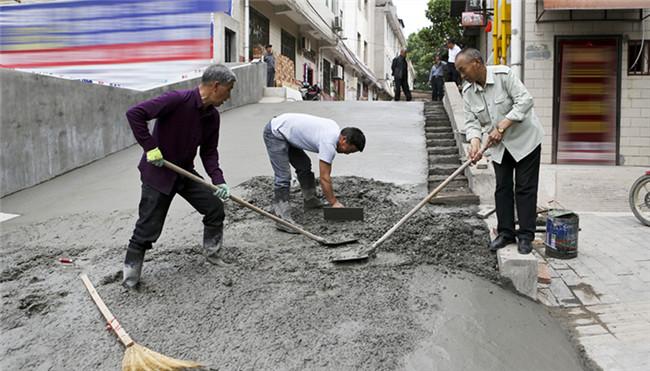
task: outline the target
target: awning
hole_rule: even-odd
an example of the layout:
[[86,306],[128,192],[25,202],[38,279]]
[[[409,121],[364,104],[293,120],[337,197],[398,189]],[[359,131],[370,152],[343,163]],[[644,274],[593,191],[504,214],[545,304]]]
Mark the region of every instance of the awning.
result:
[[635,9],[650,8],[650,0],[543,0],[543,6],[545,10],[593,10],[616,9]]
[[342,55],[344,55],[349,64],[356,68],[360,72],[373,84],[378,85],[378,81],[374,74],[363,64],[345,44],[339,40],[338,42],[337,49]]

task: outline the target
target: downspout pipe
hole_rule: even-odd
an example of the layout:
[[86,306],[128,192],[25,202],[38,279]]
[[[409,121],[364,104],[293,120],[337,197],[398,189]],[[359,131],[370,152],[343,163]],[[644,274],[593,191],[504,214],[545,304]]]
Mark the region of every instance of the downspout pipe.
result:
[[511,68],[517,77],[523,81],[522,44],[524,40],[523,29],[523,9],[524,5],[522,0],[512,0],[511,4]]
[[250,7],[249,0],[245,0],[244,19],[244,60],[248,60],[249,56],[250,44]]

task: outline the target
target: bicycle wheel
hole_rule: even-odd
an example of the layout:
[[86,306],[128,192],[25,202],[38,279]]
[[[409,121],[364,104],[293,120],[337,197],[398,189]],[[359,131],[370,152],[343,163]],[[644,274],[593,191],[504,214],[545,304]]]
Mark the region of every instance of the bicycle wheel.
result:
[[635,181],[630,191],[629,197],[629,201],[632,211],[639,221],[640,221],[646,225],[650,226],[650,174],[646,174]]

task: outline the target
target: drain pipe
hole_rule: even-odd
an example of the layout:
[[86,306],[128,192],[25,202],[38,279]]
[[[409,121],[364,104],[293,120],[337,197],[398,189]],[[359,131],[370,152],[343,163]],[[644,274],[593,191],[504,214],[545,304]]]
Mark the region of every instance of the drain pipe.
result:
[[249,12],[250,7],[249,0],[245,0],[244,21],[244,29],[245,27],[244,34],[245,39],[244,42],[244,60],[248,61],[249,56],[250,42],[250,19],[250,10]]
[[512,0],[511,5],[511,60],[511,68],[517,77],[518,78],[523,81],[522,49],[522,43],[524,38],[523,33],[523,9],[524,5],[522,0]]

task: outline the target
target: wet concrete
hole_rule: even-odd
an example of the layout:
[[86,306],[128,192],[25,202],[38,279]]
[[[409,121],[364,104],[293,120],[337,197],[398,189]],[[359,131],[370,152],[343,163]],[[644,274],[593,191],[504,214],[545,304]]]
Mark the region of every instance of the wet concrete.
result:
[[[77,275],[86,271],[115,316],[137,342],[169,356],[202,362],[212,369],[517,369],[582,370],[581,356],[558,323],[537,304],[513,293],[495,272],[496,257],[484,249],[489,240],[486,224],[475,216],[475,207],[426,206],[379,248],[377,257],[364,263],[333,265],[328,259],[353,246],[328,249],[303,236],[276,232],[274,223],[234,203],[226,202],[225,260],[234,265],[216,269],[201,256],[201,217],[180,199],[175,201],[158,244],[147,254],[140,289],[130,292],[119,285],[124,250],[135,221],[139,184],[135,167],[140,152],[133,148],[2,200],[2,211],[24,214],[1,224],[3,261],[0,273],[0,291],[2,295],[0,369],[112,369],[118,367],[124,350],[110,331]],[[334,190],[344,203],[365,208],[365,222],[325,222],[318,211],[305,212],[294,207],[296,221],[315,234],[333,238],[353,234],[361,239],[356,247],[370,245],[426,195],[425,155],[422,122],[405,120],[386,121],[399,107],[407,118],[419,105],[365,105],[317,106],[331,116],[360,123],[377,148],[335,160]],[[226,178],[244,181],[232,191],[267,212],[273,210],[270,170],[257,130],[266,122],[269,111],[288,107],[255,107],[225,117],[222,148]],[[403,144],[393,137],[410,136],[419,129],[421,144]],[[60,257],[74,258],[75,265],[60,264]],[[293,205],[300,204],[299,192],[293,192]],[[240,156],[245,147],[252,156]],[[399,184],[389,182],[401,176]]]

